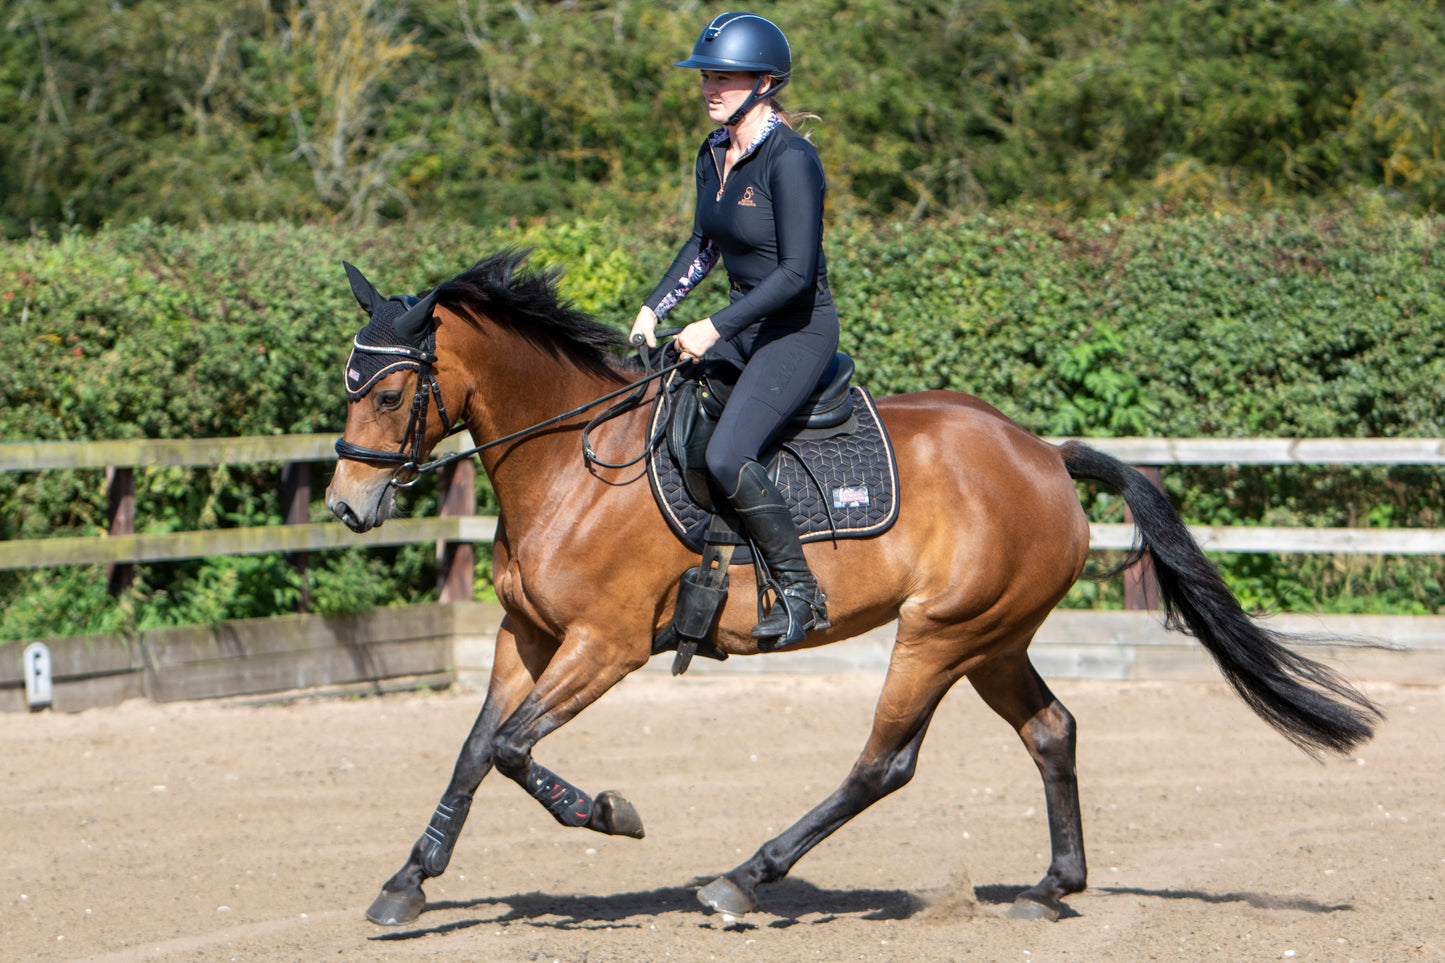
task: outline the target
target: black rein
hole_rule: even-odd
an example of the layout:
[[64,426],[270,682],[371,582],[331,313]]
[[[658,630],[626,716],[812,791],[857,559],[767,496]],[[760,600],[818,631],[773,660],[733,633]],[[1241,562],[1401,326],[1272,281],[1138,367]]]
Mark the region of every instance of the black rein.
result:
[[[617,465],[601,461],[587,439],[588,434],[594,427],[641,405],[647,385],[692,362],[680,361],[653,371],[653,354],[638,346],[646,374],[642,379],[556,416],[495,440],[423,463],[422,445],[427,421],[428,397],[433,395],[441,419],[448,420],[434,373],[435,354],[415,348],[397,347],[385,349],[385,353],[403,355],[417,362],[419,367],[416,390],[406,432],[398,451],[389,451],[358,446],[341,437],[334,445],[339,458],[400,465],[399,471],[410,467],[415,474],[407,482],[397,482],[395,474],[388,484],[404,489],[417,483],[422,473],[436,470],[461,459],[471,457],[487,449],[527,437],[629,392],[630,396],[591,419],[582,430],[584,463],[612,469],[629,467],[644,459],[660,439],[665,429],[666,419],[661,419],[660,427],[637,458]],[[447,431],[445,438],[464,430],[466,424],[458,423]],[[411,453],[406,451],[408,438],[412,441]],[[663,336],[677,331],[658,331]]]

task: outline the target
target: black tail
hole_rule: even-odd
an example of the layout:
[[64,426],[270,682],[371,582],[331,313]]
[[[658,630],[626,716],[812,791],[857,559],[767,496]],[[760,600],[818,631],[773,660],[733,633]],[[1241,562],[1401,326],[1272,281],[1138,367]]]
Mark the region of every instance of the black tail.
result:
[[1344,754],[1372,737],[1374,723],[1383,717],[1378,708],[1333,670],[1296,653],[1282,644],[1290,637],[1261,628],[1244,612],[1212,563],[1205,556],[1166,497],[1144,475],[1120,461],[1074,441],[1060,446],[1064,461],[1071,477],[1100,481],[1121,493],[1141,534],[1143,548],[1153,560],[1169,628],[1181,630],[1197,638],[1211,654],[1228,681],[1258,715],[1311,755],[1326,749]]

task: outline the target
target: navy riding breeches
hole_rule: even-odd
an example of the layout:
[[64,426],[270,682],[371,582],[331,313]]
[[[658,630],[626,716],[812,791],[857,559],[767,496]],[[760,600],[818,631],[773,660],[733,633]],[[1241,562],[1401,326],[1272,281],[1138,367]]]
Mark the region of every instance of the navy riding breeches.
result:
[[713,481],[724,495],[731,495],[737,488],[739,472],[747,461],[757,461],[827,372],[838,347],[838,329],[834,314],[833,323],[811,324],[800,328],[765,322],[758,327],[745,364],[736,339],[718,342],[715,354],[743,368],[706,450],[706,466]]

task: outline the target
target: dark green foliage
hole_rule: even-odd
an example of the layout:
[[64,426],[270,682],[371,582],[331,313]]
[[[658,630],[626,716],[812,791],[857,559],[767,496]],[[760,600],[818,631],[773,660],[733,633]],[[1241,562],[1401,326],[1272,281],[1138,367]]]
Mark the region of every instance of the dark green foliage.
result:
[[[635,1],[485,4],[476,0],[290,0],[284,3],[22,0],[0,19],[0,232],[11,237],[142,219],[193,225],[238,219],[337,220],[369,224],[417,215],[495,226],[516,218],[620,214],[632,221],[689,210],[688,168],[706,125],[692,71],[674,69],[709,13],[698,5]],[[968,3],[793,0],[763,6],[788,32],[797,62],[786,102],[822,115],[811,129],[827,164],[834,210],[888,216],[974,212],[1017,200],[1083,215],[1186,202],[1221,207],[1335,196],[1410,212],[1435,210],[1445,198],[1445,166],[1437,136],[1445,121],[1445,31],[1438,4],[1414,0],[1060,3],[1055,0],[972,0]]]

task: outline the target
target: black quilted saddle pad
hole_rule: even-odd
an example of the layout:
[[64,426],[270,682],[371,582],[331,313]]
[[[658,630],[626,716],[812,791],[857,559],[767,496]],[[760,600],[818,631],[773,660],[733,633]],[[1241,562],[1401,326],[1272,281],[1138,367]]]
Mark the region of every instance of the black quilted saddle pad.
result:
[[[781,444],[776,473],[779,490],[790,506],[804,542],[850,538],[868,538],[887,532],[898,515],[897,465],[890,440],[871,397],[861,386],[852,386],[858,428],[852,434],[819,440],[786,440]],[[665,442],[654,447],[648,462],[649,478],[657,504],[672,530],[690,549],[700,554],[711,515],[695,503],[686,491],[679,468]],[[657,432],[659,419],[666,416],[665,405],[654,408],[650,432]],[[749,560],[750,554],[742,550],[734,558],[734,565]]]

